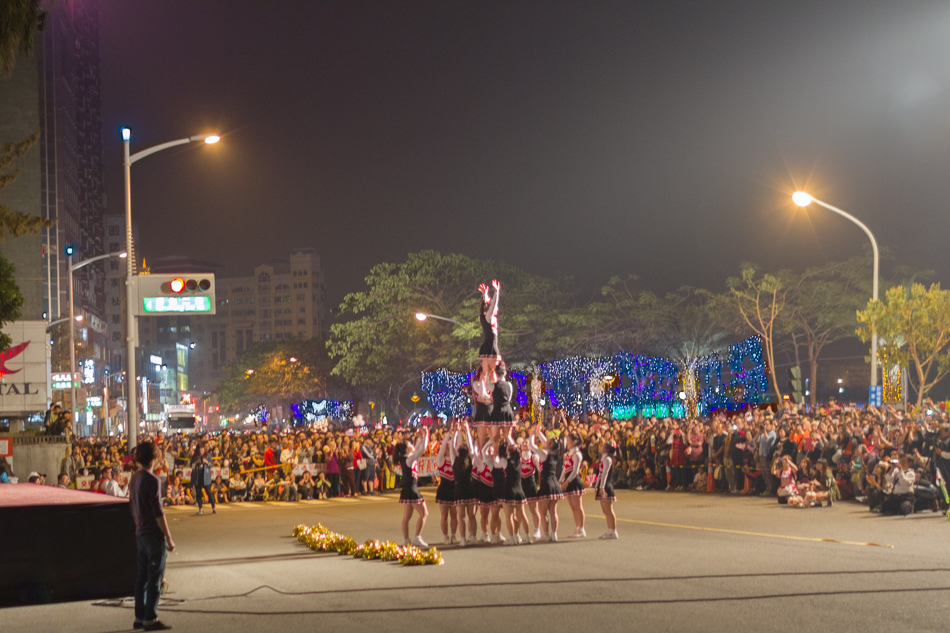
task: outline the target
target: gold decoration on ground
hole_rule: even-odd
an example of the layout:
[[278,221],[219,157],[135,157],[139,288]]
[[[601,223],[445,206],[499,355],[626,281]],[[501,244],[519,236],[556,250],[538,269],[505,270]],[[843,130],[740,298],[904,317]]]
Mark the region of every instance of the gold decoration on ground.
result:
[[435,548],[425,550],[412,546],[401,547],[392,541],[369,540],[358,546],[352,537],[333,532],[321,524],[313,526],[298,525],[293,528],[293,536],[313,551],[330,552],[371,560],[380,560],[388,562],[399,562],[405,566],[428,565],[444,565],[443,555]]

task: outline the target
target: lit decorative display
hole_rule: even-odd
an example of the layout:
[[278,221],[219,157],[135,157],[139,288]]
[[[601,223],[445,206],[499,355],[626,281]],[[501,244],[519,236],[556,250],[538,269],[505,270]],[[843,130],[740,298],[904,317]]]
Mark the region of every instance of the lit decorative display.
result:
[[339,421],[349,420],[353,407],[353,401],[338,401],[327,399],[311,399],[291,405],[294,417],[299,419],[299,423],[312,423],[326,420]]
[[879,350],[879,358],[881,366],[883,369],[883,403],[888,404],[896,404],[902,402],[903,397],[902,390],[903,379],[901,366],[890,359],[883,346]]
[[[667,359],[621,352],[612,356],[599,359],[572,357],[541,365],[538,371],[545,386],[543,398],[553,407],[562,408],[574,416],[591,411],[609,411],[615,419],[625,419],[638,415],[664,417],[685,417],[688,408],[678,395],[683,384],[677,364]],[[710,357],[697,364],[693,385],[699,393],[695,411],[702,416],[719,409],[737,409],[747,404],[762,404],[769,387],[768,374],[759,337],[753,337],[730,346],[725,357]],[[426,392],[432,408],[447,415],[462,416],[471,414],[471,399],[463,390],[469,383],[471,374],[456,374],[443,369],[422,375],[422,390]],[[516,383],[518,403],[524,408],[533,400],[527,375],[512,371],[512,380]]]

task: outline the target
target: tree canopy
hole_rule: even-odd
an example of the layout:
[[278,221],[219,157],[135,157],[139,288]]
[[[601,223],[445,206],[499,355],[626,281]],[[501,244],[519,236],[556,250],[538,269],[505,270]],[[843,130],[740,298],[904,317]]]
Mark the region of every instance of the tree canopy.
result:
[[907,286],[894,286],[886,292],[885,301],[869,301],[866,308],[857,312],[858,327],[857,332],[863,342],[870,340],[874,327],[880,339],[879,352],[900,364],[912,368],[910,373],[911,381],[917,392],[917,407],[921,406],[929,390],[950,373],[950,291],[941,289],[939,284],[932,284],[929,288],[916,282]]

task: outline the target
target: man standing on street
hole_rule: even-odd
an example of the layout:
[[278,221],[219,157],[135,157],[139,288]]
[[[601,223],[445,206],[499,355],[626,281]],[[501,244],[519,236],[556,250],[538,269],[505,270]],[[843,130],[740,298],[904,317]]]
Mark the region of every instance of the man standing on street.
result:
[[164,572],[166,553],[175,549],[162,505],[159,478],[151,471],[157,454],[153,442],[144,442],[135,449],[135,459],[138,469],[132,476],[129,487],[131,512],[136,526],[136,540],[138,564],[138,571],[135,588],[135,620],[132,628],[147,630],[165,630],[173,628],[158,620],[156,611]]

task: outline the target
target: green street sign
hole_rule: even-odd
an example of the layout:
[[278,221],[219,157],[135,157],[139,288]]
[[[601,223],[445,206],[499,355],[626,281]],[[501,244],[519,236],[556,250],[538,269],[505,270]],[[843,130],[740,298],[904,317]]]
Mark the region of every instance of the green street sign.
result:
[[145,297],[142,299],[144,312],[149,313],[208,313],[212,312],[213,306],[211,298],[206,296],[171,296],[167,297]]

